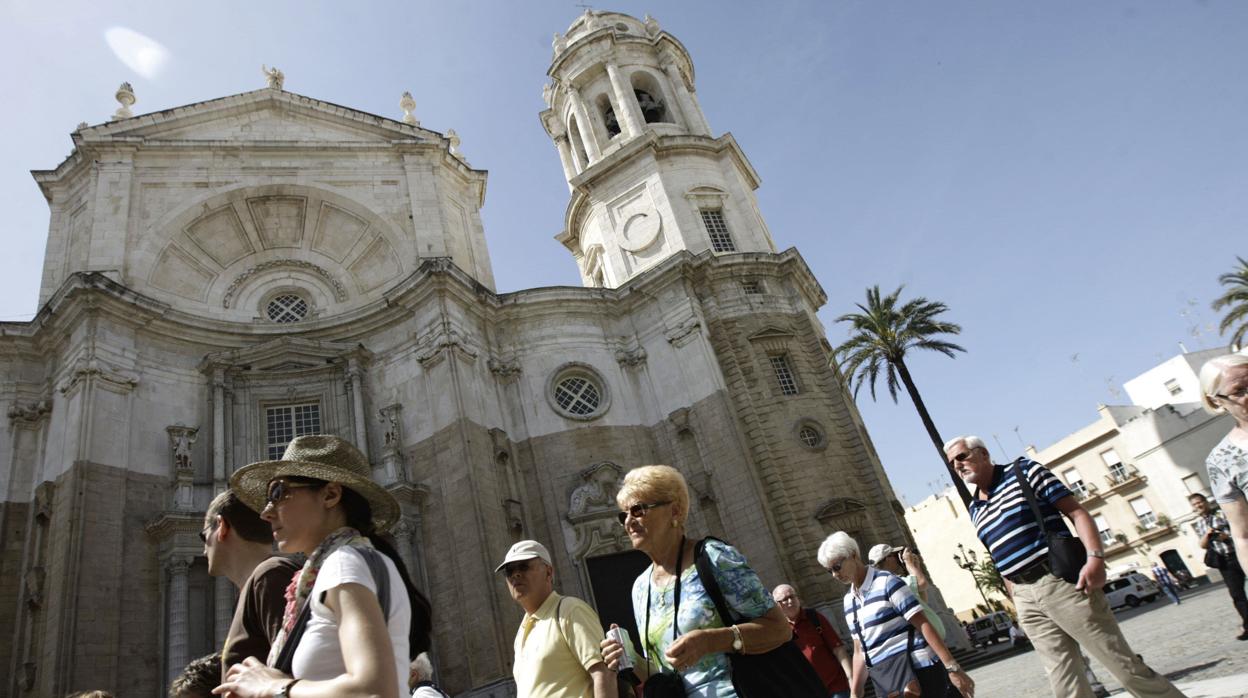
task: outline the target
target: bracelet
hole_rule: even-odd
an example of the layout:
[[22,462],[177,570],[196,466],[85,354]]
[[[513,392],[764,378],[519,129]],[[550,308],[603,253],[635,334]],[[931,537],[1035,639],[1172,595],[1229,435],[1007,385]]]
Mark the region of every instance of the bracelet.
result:
[[744,643],[742,634],[738,626],[734,624],[731,628],[734,638],[732,643],[732,647],[734,651],[739,653],[744,651]]

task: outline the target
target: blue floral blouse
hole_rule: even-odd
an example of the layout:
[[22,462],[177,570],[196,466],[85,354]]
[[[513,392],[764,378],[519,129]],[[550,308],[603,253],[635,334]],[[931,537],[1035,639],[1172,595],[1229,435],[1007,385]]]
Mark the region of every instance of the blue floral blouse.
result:
[[[663,653],[674,641],[672,625],[675,583],[669,583],[661,588],[651,586],[652,564],[633,582],[632,599],[636,623],[642,634],[648,660],[644,657],[638,659],[639,664],[649,661],[649,671],[673,670]],[[713,540],[708,541],[705,548],[727,605],[739,618],[752,619],[766,614],[775,604],[770,594],[740,552],[728,544]],[[693,629],[725,627],[694,566],[690,566],[681,573],[681,594],[679,612],[678,635]],[[688,696],[702,698],[738,698],[732,683],[730,663],[726,654],[716,653],[704,656],[697,664],[681,672]],[[647,602],[650,607],[649,627],[647,631],[646,618]]]

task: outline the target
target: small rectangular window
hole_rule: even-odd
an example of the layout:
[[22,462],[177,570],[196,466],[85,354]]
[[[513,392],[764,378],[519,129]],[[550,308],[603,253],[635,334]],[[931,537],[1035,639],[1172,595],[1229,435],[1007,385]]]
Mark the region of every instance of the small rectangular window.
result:
[[1203,494],[1207,491],[1200,475],[1194,473],[1186,476],[1183,479],[1186,489],[1189,494]]
[[315,403],[304,404],[272,406],[266,408],[266,455],[268,460],[276,460],[280,459],[290,441],[297,436],[322,433],[319,404]]
[[736,252],[735,244],[728,229],[721,209],[700,209],[701,217],[711,242],[713,251],[718,252]]
[[798,385],[787,354],[769,356],[769,359],[782,395],[795,395],[799,393]]
[[1147,500],[1141,496],[1130,500],[1128,500],[1141,525],[1145,528],[1151,528],[1157,525],[1158,522],[1155,514]]
[[1178,383],[1177,379],[1170,379],[1165,381],[1164,385],[1171,395],[1177,395],[1183,392],[1182,386]]
[[751,295],[759,295],[763,293],[761,283],[755,280],[748,280],[741,283],[744,293]]

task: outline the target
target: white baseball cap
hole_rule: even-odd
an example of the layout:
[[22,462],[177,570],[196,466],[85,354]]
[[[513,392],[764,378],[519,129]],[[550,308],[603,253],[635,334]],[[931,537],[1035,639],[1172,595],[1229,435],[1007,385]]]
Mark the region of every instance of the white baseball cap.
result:
[[496,568],[496,572],[502,571],[503,567],[510,563],[533,559],[540,559],[549,565],[553,565],[549,551],[539,542],[531,540],[525,540],[516,543],[509,549],[503,562]]
[[903,552],[905,548],[901,546],[895,547],[882,543],[876,545],[871,548],[868,554],[868,560],[870,564],[877,565],[891,554]]

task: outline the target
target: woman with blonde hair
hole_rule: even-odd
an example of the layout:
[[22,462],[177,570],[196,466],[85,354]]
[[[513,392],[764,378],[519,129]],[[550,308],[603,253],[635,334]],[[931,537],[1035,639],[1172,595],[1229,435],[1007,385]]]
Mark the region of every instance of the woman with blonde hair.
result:
[[[634,662],[638,678],[649,683],[680,683],[676,695],[736,698],[730,653],[767,654],[792,638],[790,626],[765,586],[737,549],[712,537],[700,543],[687,537],[686,526],[690,505],[687,483],[678,470],[666,465],[649,465],[629,471],[617,496],[618,516],[634,548],[647,554],[653,563],[634,581],[631,600],[645,655]],[[709,569],[729,611],[736,618],[723,618],[697,564],[701,554],[709,561]],[[626,649],[611,638],[602,642],[603,655],[609,668],[616,669]],[[821,690],[822,685],[814,675],[815,686]],[[645,695],[653,695],[650,684]]]
[[[1206,362],[1199,374],[1203,405],[1208,413],[1217,415],[1228,414],[1234,419],[1234,427],[1212,450],[1206,460],[1210,489],[1229,526],[1233,550],[1228,568],[1234,570],[1229,575],[1223,570],[1229,588],[1233,583],[1243,584],[1242,570],[1248,563],[1248,354],[1234,353],[1217,357]],[[1245,616],[1245,627],[1237,639],[1248,640],[1248,616]],[[1241,592],[1236,601],[1242,615],[1244,605]],[[1210,511],[1201,511],[1202,518],[1209,517]]]
[[307,561],[290,583],[282,625],[265,664],[253,657],[232,666],[214,693],[247,698],[297,698],[367,696],[398,698],[407,682],[409,659],[429,647],[429,602],[411,583],[400,557],[381,535],[399,519],[399,505],[391,494],[372,480],[369,462],[353,445],[332,435],[297,436],[288,446],[281,460],[253,463],[233,473],[230,487],[271,526],[280,552],[307,554]]

